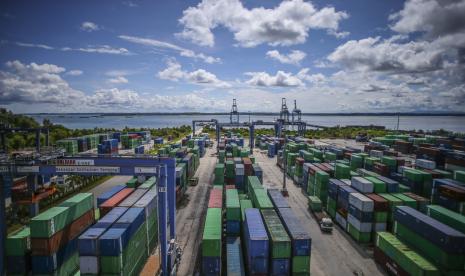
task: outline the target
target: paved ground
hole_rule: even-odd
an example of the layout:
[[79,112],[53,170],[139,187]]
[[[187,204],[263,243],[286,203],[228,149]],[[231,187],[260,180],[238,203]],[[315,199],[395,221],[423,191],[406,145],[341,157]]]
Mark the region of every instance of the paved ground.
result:
[[321,140],[316,140],[315,143],[317,145],[335,145],[341,147],[351,147],[361,149],[363,150],[364,146],[367,143],[357,142],[355,140],[349,139],[319,139]]
[[[311,275],[332,275],[336,276],[343,275],[383,275],[382,270],[378,268],[370,254],[368,249],[361,247],[357,244],[343,231],[337,225],[331,235],[322,233],[317,223],[308,210],[307,197],[301,192],[300,188],[293,184],[292,180],[288,177],[286,182],[289,193],[288,202],[298,217],[308,230],[312,238]],[[270,159],[265,153],[255,149],[254,154],[257,161],[262,167],[264,179],[263,184],[268,188],[282,188],[282,171],[276,165],[276,158]]]
[[97,207],[97,196],[112,187],[120,184],[124,184],[132,178],[132,176],[114,176],[97,186],[90,190],[89,192],[94,194],[94,205],[96,209]]
[[200,165],[196,173],[196,177],[199,177],[199,182],[197,186],[188,188],[185,196],[185,200],[178,206],[176,220],[178,242],[183,250],[183,254],[177,275],[195,275],[196,268],[200,267],[200,242],[201,242],[206,212],[208,204],[209,186],[213,179],[213,172],[217,157],[213,154],[216,152],[216,144],[215,147],[207,149],[205,156],[201,158]]

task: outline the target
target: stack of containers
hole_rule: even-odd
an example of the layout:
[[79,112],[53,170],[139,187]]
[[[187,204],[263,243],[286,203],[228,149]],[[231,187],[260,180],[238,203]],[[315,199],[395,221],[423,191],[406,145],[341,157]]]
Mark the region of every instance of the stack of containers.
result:
[[265,226],[259,211],[257,208],[245,209],[245,216],[243,238],[245,246],[246,258],[246,270],[249,276],[260,275],[269,275],[269,241]]
[[[236,189],[241,190],[239,191],[244,191],[245,186],[244,188],[245,172],[244,166],[241,162],[241,164],[236,164],[235,167],[235,185]],[[241,161],[242,163],[242,160]]]
[[376,193],[386,193],[387,191],[387,187],[386,183],[381,180],[378,177],[368,176],[364,178],[373,183],[373,191]]
[[112,225],[126,212],[128,208],[122,207],[117,207],[113,209],[95,224],[82,234],[78,239],[79,262],[80,266],[80,271],[82,274],[95,275],[100,275],[100,260],[99,239],[107,230]]
[[316,167],[310,167],[310,172],[314,171],[314,174],[310,173],[309,176],[309,186],[308,190],[309,190],[308,194],[310,195],[317,196],[325,205],[327,200],[328,190],[329,174],[324,171],[320,169],[316,169]]
[[303,165],[305,161],[304,159],[300,157],[296,157],[295,162],[294,180],[294,181],[297,185],[301,185],[302,184],[303,172]]
[[337,210],[335,215],[335,219],[338,224],[346,231],[347,231],[347,222],[349,203],[349,198],[351,193],[357,193],[357,191],[351,187],[347,185],[342,185],[344,186],[339,186],[337,198],[337,206],[336,204]]
[[202,270],[204,275],[221,275],[222,237],[222,208],[208,208],[206,217],[205,224],[202,241]]
[[72,155],[79,153],[78,152],[78,144],[76,139],[65,139],[55,142],[57,143],[57,147],[63,148],[67,154]]
[[350,179],[350,167],[346,165],[340,163],[336,163],[335,166],[335,178],[340,179]]
[[426,214],[431,217],[463,233],[465,233],[465,216],[462,215],[441,206],[437,205],[428,205],[427,207]]
[[361,243],[368,243],[371,239],[372,226],[374,206],[373,200],[367,197],[360,193],[350,193],[349,198],[349,207],[348,209],[349,213],[347,219],[348,222],[347,227],[347,232],[357,241]]
[[8,275],[26,275],[30,272],[31,268],[31,242],[30,235],[31,235],[29,227],[25,227],[9,235],[6,240],[5,247],[6,262],[7,266],[7,271]]
[[457,275],[461,275],[465,274],[465,234],[458,231],[408,206],[400,206],[396,208],[394,216],[395,221],[394,228],[394,232],[400,240],[407,244],[433,263],[439,268],[441,272]]
[[278,189],[267,189],[268,196],[269,196],[273,205],[275,209],[280,208],[288,208],[290,207],[287,201],[282,194]]
[[89,150],[89,148],[87,144],[87,139],[84,137],[78,137],[77,140],[78,148],[78,152],[84,152],[88,150]]
[[265,209],[261,211],[267,230],[270,240],[270,264],[269,275],[289,275],[290,270],[291,256],[291,241],[275,210],[271,209]]
[[277,208],[278,214],[291,240],[291,271],[292,275],[310,275],[311,242],[311,238],[296,216],[291,208]]
[[228,237],[226,240],[226,250],[227,264],[226,275],[235,276],[235,275],[240,276],[245,276],[245,271],[244,266],[242,249],[240,239],[239,237]]
[[374,253],[375,261],[379,263],[386,271],[390,271],[394,275],[406,276],[409,275],[440,275],[440,273],[436,267],[390,233],[386,232],[377,232]]
[[136,188],[138,184],[138,180],[137,182],[138,179],[135,177],[132,178],[128,181],[126,183],[126,187],[129,188]]
[[235,166],[234,161],[230,160],[227,160],[225,163],[225,183],[228,185],[234,185],[235,183]]
[[276,152],[276,144],[273,142],[269,142],[268,145],[268,157],[273,158],[275,156]]
[[386,231],[387,229],[387,225],[389,210],[389,202],[384,198],[376,194],[366,194],[366,196],[372,200],[373,200],[374,205],[373,220],[373,225],[372,238],[376,232],[382,231]]
[[102,216],[106,215],[109,212],[127,197],[136,189],[133,188],[125,188],[115,194],[99,206],[100,214]]
[[103,141],[101,145],[100,143],[97,148],[98,148],[98,154],[118,154],[118,140],[116,139],[109,139]]
[[397,206],[401,206],[403,204],[402,200],[401,200],[394,196],[390,194],[384,193],[380,193],[382,194],[377,194],[386,200],[388,201],[389,206],[389,210],[387,220],[387,229],[391,231],[394,223],[394,213],[395,209]]
[[254,185],[249,187],[249,197],[251,200],[255,208],[262,209],[272,209],[273,205],[270,200],[265,190],[262,185],[257,185],[257,181],[253,181],[253,177],[249,177],[250,183]]
[[252,165],[253,171],[253,175],[257,176],[259,178],[260,182],[263,182],[263,172],[259,164],[255,163],[253,164]]
[[340,186],[344,186],[347,185],[343,182],[337,179],[331,179],[329,180],[328,191],[328,195],[326,207],[326,210],[331,217],[335,219],[337,207],[337,201],[339,189]]
[[434,204],[440,205],[451,210],[465,215],[465,186],[460,182],[454,180],[448,179],[435,179],[433,183],[432,195],[431,197]]
[[239,236],[240,232],[240,220],[241,212],[238,192],[237,189],[227,189],[226,192],[226,231],[227,235],[232,236]]
[[53,207],[33,218],[30,223],[32,259],[32,270],[33,274],[50,274],[67,275],[74,274],[79,268],[79,257],[77,249],[77,237],[91,225],[94,224],[93,195],[89,193],[84,193],[76,195],[60,204],[58,207]]
[[[158,213],[157,209],[158,205],[158,201],[157,186],[151,188],[132,206],[138,208],[143,208],[145,213],[146,221],[146,230],[148,245],[147,250],[147,254],[150,255],[152,249],[154,249],[158,242]],[[144,182],[141,186],[145,184]]]
[[134,153],[137,154],[144,154],[144,145],[141,145],[137,146],[133,149],[135,150]]
[[99,242],[101,273],[104,274],[135,275],[141,270],[147,258],[147,248],[148,244],[146,231],[147,231],[145,212],[144,208],[139,208],[131,207],[99,238]]
[[112,197],[117,193],[126,188],[126,185],[117,185],[104,192],[97,197],[97,207],[100,207],[100,205]]
[[244,167],[245,173],[246,176],[250,176],[254,175],[253,172],[252,162],[250,158],[248,157],[244,157],[243,160]]
[[219,185],[223,186],[224,184],[224,170],[225,166],[223,163],[220,163],[216,164],[214,172],[215,177],[214,178],[214,185]]

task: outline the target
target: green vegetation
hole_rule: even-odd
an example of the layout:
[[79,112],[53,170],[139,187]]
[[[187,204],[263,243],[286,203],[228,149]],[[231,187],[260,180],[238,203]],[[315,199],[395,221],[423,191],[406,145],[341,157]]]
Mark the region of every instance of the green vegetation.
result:
[[[119,130],[112,128],[77,129],[70,129],[58,124],[53,124],[47,119],[43,120],[42,124],[36,122],[33,118],[23,115],[15,114],[3,108],[0,108],[0,126],[30,128],[44,127],[49,128],[49,134],[50,144],[53,145],[58,140],[66,138],[83,136],[89,134],[122,131],[125,132],[145,130],[150,130],[152,137],[164,137],[166,141],[170,136],[174,141],[191,133],[191,127],[186,125],[178,127],[153,129],[147,128],[142,128],[138,129],[134,128],[126,128]],[[35,143],[35,133],[11,133],[7,135],[7,146],[8,150],[15,150],[30,147],[34,147]],[[41,145],[45,145],[45,136],[41,134]]]

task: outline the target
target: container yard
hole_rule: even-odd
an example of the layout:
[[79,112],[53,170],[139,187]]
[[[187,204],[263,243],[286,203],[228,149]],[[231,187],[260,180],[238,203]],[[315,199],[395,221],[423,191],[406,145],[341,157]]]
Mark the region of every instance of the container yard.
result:
[[[29,206],[29,219],[14,229],[8,229],[4,241],[3,264],[7,275],[273,275],[465,275],[465,143],[463,139],[408,133],[373,137],[367,141],[319,139],[304,138],[305,123],[279,120],[273,122],[227,123],[210,120],[215,129],[214,137],[200,129],[176,141],[169,142],[146,131],[125,133],[118,132],[57,140],[57,150],[45,160],[9,159],[2,172],[26,177],[26,184],[45,174],[47,179],[65,175],[112,176],[87,191],[76,191],[46,208],[35,200],[18,202],[19,184],[13,184],[10,191],[1,194],[11,206]],[[254,135],[255,126],[274,125],[275,135]],[[243,136],[229,128],[247,128],[250,136]],[[34,182],[38,192],[43,192],[43,182]],[[200,121],[193,121],[193,131]]]

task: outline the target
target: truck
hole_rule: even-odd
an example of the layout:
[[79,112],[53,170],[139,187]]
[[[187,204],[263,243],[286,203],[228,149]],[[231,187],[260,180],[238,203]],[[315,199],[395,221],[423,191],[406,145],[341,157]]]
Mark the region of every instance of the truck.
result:
[[333,227],[333,223],[331,219],[325,213],[321,212],[312,211],[312,213],[318,223],[320,227],[320,230],[325,233],[332,233]]

